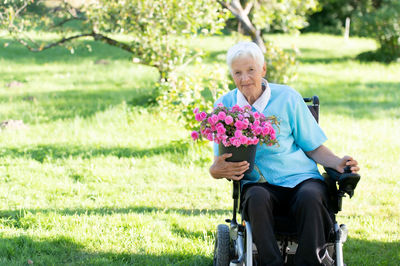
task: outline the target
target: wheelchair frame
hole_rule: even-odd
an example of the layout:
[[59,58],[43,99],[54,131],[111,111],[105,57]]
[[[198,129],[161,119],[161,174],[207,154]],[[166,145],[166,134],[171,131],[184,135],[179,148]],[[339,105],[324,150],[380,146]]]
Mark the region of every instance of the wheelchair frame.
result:
[[[227,265],[235,266],[244,265],[249,266],[253,265],[253,260],[257,255],[257,251],[252,239],[252,232],[250,223],[242,218],[242,224],[237,222],[237,215],[239,204],[241,188],[239,181],[233,181],[233,191],[232,195],[233,201],[233,218],[224,220],[230,225],[222,224],[218,225],[215,243],[214,256],[213,264],[218,266]],[[328,188],[329,198],[329,206],[334,226],[334,237],[333,242],[327,242],[328,246],[324,258],[327,265],[343,266],[343,254],[342,247],[347,238],[348,229],[344,224],[339,225],[336,220],[336,214],[342,209],[342,199],[348,194],[350,198],[354,195],[354,191],[360,179],[360,175],[351,173],[350,167],[345,167],[343,175],[332,168],[324,168],[326,172],[323,175]],[[291,265],[291,260],[296,252],[297,244],[295,236],[289,234],[277,236],[278,245],[280,249],[285,265]],[[303,98],[305,102],[312,102],[308,106],[310,111],[318,123],[319,117],[319,99],[316,95],[310,98]]]

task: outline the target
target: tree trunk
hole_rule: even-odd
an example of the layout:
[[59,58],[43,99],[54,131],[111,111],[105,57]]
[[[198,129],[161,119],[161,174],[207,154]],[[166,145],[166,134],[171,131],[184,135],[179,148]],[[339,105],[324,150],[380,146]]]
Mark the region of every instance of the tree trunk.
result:
[[249,2],[244,10],[239,0],[233,0],[229,3],[222,1],[218,1],[221,5],[229,10],[235,16],[239,23],[240,27],[244,34],[250,36],[253,42],[257,44],[261,49],[264,54],[266,51],[265,43],[261,34],[261,31],[255,28],[255,27],[249,19],[248,15],[252,7],[252,2]]

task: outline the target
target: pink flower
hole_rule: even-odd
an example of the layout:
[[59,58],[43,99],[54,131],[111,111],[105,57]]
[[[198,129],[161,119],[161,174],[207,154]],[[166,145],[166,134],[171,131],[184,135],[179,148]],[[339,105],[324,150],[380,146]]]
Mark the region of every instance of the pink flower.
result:
[[217,133],[220,134],[224,134],[226,131],[226,129],[222,126],[218,127],[217,128]]
[[213,123],[211,124],[216,124],[218,121],[218,116],[214,114],[212,114],[211,119]]
[[243,124],[244,128],[242,129],[246,129],[247,128],[249,124],[249,120],[247,118],[243,120]]
[[199,108],[196,107],[193,111],[194,114],[197,114],[199,112]]
[[210,125],[215,125],[218,121],[218,116],[214,114],[211,115],[213,116],[210,116],[207,120]]
[[228,115],[227,117],[226,115],[225,122],[228,126],[229,125],[233,123],[233,119],[232,116]]
[[203,120],[201,114],[200,113],[196,113],[195,115],[195,119],[200,122]]
[[255,119],[260,119],[261,116],[260,115],[258,112],[254,112],[253,115]]
[[226,117],[226,113],[222,111],[218,113],[218,118],[220,121],[224,121]]
[[243,112],[243,110],[240,106],[236,104],[236,105],[232,107],[232,111],[236,111]]
[[271,128],[273,130],[271,127],[267,126],[263,128],[262,131],[262,135],[265,136],[269,134],[271,134]]
[[237,120],[234,125],[235,125],[235,126],[238,130],[242,130],[247,128],[248,126],[249,125],[239,120]]
[[242,131],[240,130],[236,130],[234,135],[235,135],[236,138],[240,138],[242,135]]
[[253,146],[254,145],[258,144],[259,140],[257,137],[253,137],[251,143],[252,141]]
[[244,116],[240,114],[239,113],[238,118],[239,120],[243,120]]
[[222,107],[225,106],[221,103],[218,103],[217,105],[218,107]]
[[193,131],[191,134],[191,136],[194,141],[198,139],[199,137],[199,133],[197,131]]
[[224,139],[223,138],[222,142],[225,147],[227,147],[231,146],[230,142],[228,141],[230,140]]
[[254,131],[255,134],[258,135],[262,133],[263,131],[263,129],[261,127],[257,126]]
[[247,137],[242,135],[240,138],[240,141],[242,145],[244,145],[248,144],[248,138]]
[[207,134],[206,138],[210,141],[213,141],[213,136],[210,132],[210,134]]
[[200,113],[202,121],[201,119],[202,122],[205,118],[206,120],[207,114],[208,113],[202,112]]
[[238,138],[232,137],[231,140],[232,145],[238,147],[241,145],[240,139]]

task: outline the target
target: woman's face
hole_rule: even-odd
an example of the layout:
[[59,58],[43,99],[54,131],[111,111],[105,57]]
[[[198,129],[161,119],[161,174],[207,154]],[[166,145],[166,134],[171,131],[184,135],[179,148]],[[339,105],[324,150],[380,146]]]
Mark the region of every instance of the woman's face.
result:
[[243,56],[237,58],[233,61],[231,66],[232,72],[232,76],[237,87],[246,97],[250,97],[259,94],[262,90],[262,79],[266,73],[266,67],[265,63],[261,68],[254,59],[250,56]]

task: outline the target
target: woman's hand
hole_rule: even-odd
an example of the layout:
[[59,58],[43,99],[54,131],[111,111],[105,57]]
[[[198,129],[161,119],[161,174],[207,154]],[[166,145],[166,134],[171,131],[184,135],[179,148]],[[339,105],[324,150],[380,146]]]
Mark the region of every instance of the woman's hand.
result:
[[343,173],[346,166],[350,166],[350,169],[352,173],[357,173],[360,169],[358,165],[358,162],[355,160],[350,156],[344,156],[341,160],[339,164],[336,166],[336,170],[340,172],[341,173]]
[[326,167],[332,168],[339,172],[340,173],[344,173],[344,169],[346,166],[350,166],[350,171],[351,169],[352,173],[357,173],[360,169],[358,166],[358,162],[351,157],[352,156],[347,156],[347,155],[342,158],[339,157],[332,153],[332,151],[323,145],[320,146],[314,150],[307,152],[306,151],[307,157],[308,156],[316,162]]
[[213,178],[218,179],[225,178],[229,180],[233,180],[237,181],[242,179],[244,175],[243,173],[248,169],[249,169],[249,164],[247,161],[237,162],[228,162],[224,159],[231,157],[233,155],[229,153],[225,153],[224,155],[218,156],[215,157],[214,162],[211,166],[209,170],[210,173]]

